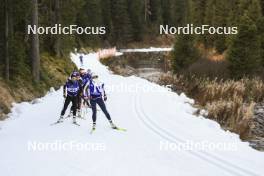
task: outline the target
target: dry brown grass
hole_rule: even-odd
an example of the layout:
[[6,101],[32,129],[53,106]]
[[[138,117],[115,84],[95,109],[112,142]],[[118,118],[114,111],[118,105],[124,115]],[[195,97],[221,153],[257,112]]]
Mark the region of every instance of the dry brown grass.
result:
[[8,82],[0,78],[0,121],[8,116],[5,115],[10,112],[13,102],[30,101],[38,97],[40,97],[46,94],[50,87],[58,88],[64,83],[71,71],[75,68],[70,59],[62,58],[55,58],[50,56],[46,54],[42,54],[41,61],[41,79],[40,83],[36,84],[31,82],[30,78],[25,79],[24,77],[17,77],[16,80],[12,80]]
[[216,80],[218,79],[211,80],[208,78],[198,78],[194,76],[187,78],[181,75],[171,75],[165,74],[160,79],[160,84],[172,84],[175,91],[182,91],[186,93],[191,97],[195,99],[198,104],[201,108],[205,108],[208,112],[208,118],[218,121],[222,126],[236,132],[240,134],[241,138],[247,138],[249,125],[248,125],[253,116],[253,112],[255,104],[264,100],[264,85],[263,81],[259,78],[244,78],[236,81],[234,80]]

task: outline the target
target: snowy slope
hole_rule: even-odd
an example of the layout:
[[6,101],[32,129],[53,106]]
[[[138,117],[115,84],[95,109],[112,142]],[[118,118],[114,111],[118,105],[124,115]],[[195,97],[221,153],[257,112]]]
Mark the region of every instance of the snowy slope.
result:
[[[178,95],[162,87],[137,77],[124,77],[112,74],[98,61],[96,53],[84,56],[84,66],[93,70],[105,83],[108,87],[108,96],[107,107],[115,123],[121,127],[127,128],[128,132],[123,132],[111,130],[102,112],[98,110],[98,126],[94,134],[89,134],[91,127],[91,111],[89,110],[85,120],[79,119],[80,127],[71,124],[71,119],[67,119],[64,123],[54,126],[49,125],[58,119],[63,102],[62,90],[49,92],[46,96],[32,104],[26,103],[16,104],[13,109],[10,118],[1,123],[0,138],[0,175],[7,176],[92,176],[120,176],[129,175],[134,176],[159,175],[178,176],[259,176],[263,175],[264,153],[253,150],[248,144],[240,141],[237,135],[221,130],[218,124],[202,117],[196,117],[191,114],[194,110],[191,106],[192,101],[183,95]],[[63,150],[59,148],[58,144],[75,144],[93,146],[85,149],[76,147],[68,148]],[[199,146],[187,148],[183,147],[177,150],[176,146],[184,146],[191,143]],[[40,145],[38,150],[33,151],[31,146],[34,142]],[[214,148],[214,146],[224,144],[233,146],[226,149],[222,147]],[[78,55],[72,55],[73,60],[79,67]],[[43,146],[49,143],[58,145],[52,148]],[[210,144],[211,148],[204,148],[206,144]]]

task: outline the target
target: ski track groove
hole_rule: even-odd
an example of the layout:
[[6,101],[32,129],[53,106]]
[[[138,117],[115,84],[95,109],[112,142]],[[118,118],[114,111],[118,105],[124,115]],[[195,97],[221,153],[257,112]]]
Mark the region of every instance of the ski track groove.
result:
[[[222,169],[229,174],[239,176],[245,176],[243,175],[250,176],[262,176],[257,174],[240,167],[230,162],[212,154],[204,151],[205,152],[189,151],[189,150],[185,152],[187,152],[191,155],[209,163],[210,164]],[[139,108],[141,103],[140,102],[139,96],[140,95],[136,94],[135,99],[135,109],[139,119],[148,128],[157,135],[173,143],[179,143],[186,142],[182,139],[181,139],[177,136],[175,136],[170,133],[166,130],[160,127],[148,117],[142,108]]]

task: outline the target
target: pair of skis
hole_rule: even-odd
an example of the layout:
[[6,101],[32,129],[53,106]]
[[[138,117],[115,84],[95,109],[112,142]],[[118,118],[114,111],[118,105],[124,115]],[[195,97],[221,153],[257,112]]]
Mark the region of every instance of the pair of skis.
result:
[[[58,121],[49,125],[53,126],[64,122],[62,121]],[[76,122],[71,123],[77,126],[79,126],[81,125]]]
[[[114,130],[126,132],[127,130],[124,128],[116,127],[111,128]],[[62,121],[58,121],[49,125],[53,126],[64,122]],[[91,135],[94,131],[95,133],[96,128],[92,128],[92,131],[91,129],[90,133]],[[79,126],[81,125],[76,122],[71,123],[77,126]]]
[[[114,130],[126,132],[127,130],[125,128],[113,127],[115,128],[111,128]],[[91,129],[90,134],[93,134],[95,132],[96,128],[92,128],[92,131]]]

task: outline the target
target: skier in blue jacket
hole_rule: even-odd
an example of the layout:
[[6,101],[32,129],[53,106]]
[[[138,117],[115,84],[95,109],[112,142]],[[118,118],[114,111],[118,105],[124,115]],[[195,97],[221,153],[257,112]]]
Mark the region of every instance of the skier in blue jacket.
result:
[[93,129],[94,131],[96,127],[96,114],[97,112],[96,105],[97,103],[105,115],[109,122],[112,128],[115,129],[117,128],[112,121],[110,115],[107,110],[104,101],[108,100],[107,99],[106,92],[105,94],[104,84],[98,81],[98,76],[96,75],[94,76],[93,76],[90,82],[85,85],[84,90],[84,98],[90,100],[90,102],[92,110]]
[[[81,79],[80,74],[78,71],[74,71],[76,72],[72,72],[76,75],[77,79],[77,81],[78,81],[81,88],[81,89],[80,88],[78,93],[77,100],[77,105],[76,110],[77,108],[76,113],[77,117],[81,118],[81,105],[82,99],[81,101],[82,97],[83,90],[82,92],[83,89],[82,88],[83,87],[82,78]],[[73,106],[72,104],[70,111],[70,115],[69,113],[68,117],[72,117],[73,115]]]
[[77,76],[79,76],[74,71],[71,75],[70,80],[69,78],[63,87],[63,95],[65,99],[64,105],[62,111],[61,110],[61,115],[58,121],[58,122],[62,122],[66,111],[70,102],[72,102],[73,110],[73,123],[76,123],[76,113],[78,100],[79,92],[82,91],[82,88],[78,80],[77,81]]
[[91,77],[91,71],[89,68],[87,71],[83,68],[80,68],[79,71],[82,81],[82,86],[84,87],[89,81],[90,83]]

